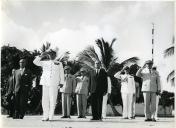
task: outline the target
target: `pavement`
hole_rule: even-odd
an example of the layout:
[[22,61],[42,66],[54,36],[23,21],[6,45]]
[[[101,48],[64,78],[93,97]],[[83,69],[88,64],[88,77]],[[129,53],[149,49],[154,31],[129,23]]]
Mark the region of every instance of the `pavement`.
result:
[[103,121],[90,121],[91,117],[92,116],[87,116],[87,118],[85,119],[78,119],[77,116],[71,116],[71,119],[63,119],[59,118],[62,116],[58,115],[55,115],[53,121],[47,121],[45,122],[41,121],[42,117],[42,116],[37,115],[33,116],[25,116],[24,119],[19,119],[5,118],[7,117],[6,115],[2,115],[1,118],[1,128],[174,128],[176,127],[175,123],[175,119],[172,117],[162,117],[157,120],[157,122],[144,122],[144,117],[137,117],[134,119],[130,120],[126,119],[122,119],[121,117],[106,117],[108,118],[101,120]]

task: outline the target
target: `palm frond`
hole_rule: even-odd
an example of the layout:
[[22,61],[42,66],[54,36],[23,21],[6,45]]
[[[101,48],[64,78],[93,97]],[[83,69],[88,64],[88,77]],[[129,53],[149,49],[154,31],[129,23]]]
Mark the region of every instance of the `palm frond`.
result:
[[112,47],[114,43],[116,40],[116,38],[113,39],[110,45],[108,42],[107,42],[102,38],[100,39],[98,39],[95,41],[100,50],[101,55],[101,59],[102,65],[107,71],[111,63],[114,63],[112,61],[115,59],[114,54],[113,48]]
[[140,60],[139,59],[138,57],[132,57],[128,59],[123,61],[121,64],[124,65],[131,63],[135,63]]
[[97,55],[94,55],[96,53],[93,53],[87,49],[85,50],[81,51],[83,52],[78,53],[78,56],[77,54],[78,60],[76,60],[82,64],[82,65],[85,64],[85,65],[90,67],[90,68],[94,67],[94,63],[95,59],[94,61],[95,57],[94,59],[93,55],[95,56]]
[[175,42],[175,37],[173,36],[172,40],[172,44],[176,43]]
[[103,38],[101,39],[103,40],[98,39],[95,41],[100,50],[101,55],[101,59],[104,64],[105,59],[106,59],[104,51],[104,44],[105,42]]
[[59,62],[63,62],[68,61],[68,60],[70,56],[69,57],[70,53],[71,52],[67,51],[65,52],[59,56],[56,60],[61,61]]
[[86,48],[85,51],[93,60],[98,60],[99,62],[99,58],[93,46],[90,46]]
[[48,50],[50,48],[51,44],[52,43],[46,42],[46,50]]
[[164,57],[168,57],[169,56],[174,55],[174,46],[172,46],[168,48],[164,51]]
[[50,48],[51,44],[48,42],[45,43],[47,44],[43,44],[41,48],[40,47],[41,52],[44,52]]
[[171,86],[174,86],[175,88],[175,78],[171,79]]
[[167,77],[167,82],[172,81],[170,80],[174,79],[175,75],[175,71],[174,70],[170,72]]
[[110,45],[111,49],[114,43],[117,39],[115,38],[114,37]]
[[41,52],[45,52],[45,44],[43,44],[41,48],[40,47]]

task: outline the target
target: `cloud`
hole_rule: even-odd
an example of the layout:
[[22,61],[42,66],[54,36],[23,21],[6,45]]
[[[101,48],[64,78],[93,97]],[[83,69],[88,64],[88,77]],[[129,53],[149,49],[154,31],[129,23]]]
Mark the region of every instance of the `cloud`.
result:
[[48,33],[44,39],[43,38],[43,42],[48,41],[52,43],[52,44],[57,46],[63,50],[68,50],[72,53],[73,57],[75,55],[89,45],[95,45],[95,40],[99,38],[103,38],[110,41],[114,38],[114,33],[116,33],[112,31],[110,27],[106,26],[103,28],[97,27],[99,26],[94,26],[81,24],[79,29],[76,30],[72,29],[65,28],[57,31],[55,32]]
[[25,48],[29,50],[32,50],[38,47],[39,38],[38,38],[37,34],[32,28],[28,28],[24,26],[17,24],[12,20],[3,12],[1,13],[3,18],[2,19],[2,45],[10,44],[12,46],[16,46],[16,47],[21,49]]

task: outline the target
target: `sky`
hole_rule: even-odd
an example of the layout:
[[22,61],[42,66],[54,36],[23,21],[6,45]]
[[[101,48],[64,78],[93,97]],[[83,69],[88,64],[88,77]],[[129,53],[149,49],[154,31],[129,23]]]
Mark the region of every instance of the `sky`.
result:
[[142,66],[145,60],[151,59],[152,37],[152,23],[154,23],[155,31],[154,39],[155,43],[154,50],[154,62],[160,72],[162,81],[163,88],[166,90],[173,91],[173,89],[166,81],[166,75],[174,68],[173,57],[165,58],[163,56],[164,50],[172,45],[172,40],[174,33],[174,2],[130,2],[110,1],[112,2],[95,1],[83,2],[79,1],[75,2],[67,1],[68,2],[60,1],[19,1],[7,1],[3,0],[1,8],[1,37],[2,35],[1,45],[5,45],[10,44],[10,46],[15,46],[20,49],[24,48],[28,50],[40,49],[43,43],[47,41],[51,43],[52,47],[58,46],[60,52],[66,51],[70,51],[73,58],[82,50],[89,45],[94,45],[96,49],[95,40],[103,37],[106,41],[111,42],[113,38],[117,39],[113,47],[119,62],[134,56],[140,57],[139,65]]

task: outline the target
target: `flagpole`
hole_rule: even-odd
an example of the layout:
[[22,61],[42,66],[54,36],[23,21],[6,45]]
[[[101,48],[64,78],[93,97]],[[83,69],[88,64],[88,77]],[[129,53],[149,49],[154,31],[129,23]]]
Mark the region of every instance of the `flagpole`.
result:
[[154,64],[154,23],[152,23],[153,28],[152,29],[152,61]]

